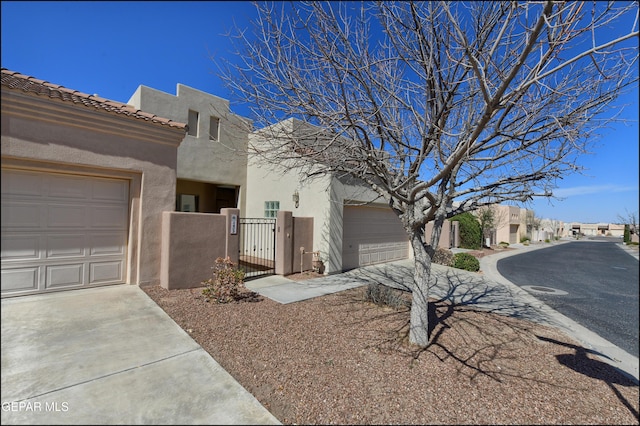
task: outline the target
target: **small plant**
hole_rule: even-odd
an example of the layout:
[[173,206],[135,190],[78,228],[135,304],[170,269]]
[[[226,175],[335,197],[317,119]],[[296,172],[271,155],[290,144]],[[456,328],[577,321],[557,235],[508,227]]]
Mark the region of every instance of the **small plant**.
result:
[[475,272],[479,271],[480,267],[479,260],[475,257],[467,253],[456,253],[454,256],[454,261],[452,267],[465,270]]
[[523,236],[522,238],[521,236],[520,242],[523,243],[528,243],[530,241],[529,237],[525,236]]
[[548,239],[545,239],[545,243],[550,243],[550,239],[546,238]]
[[510,244],[507,242],[501,241],[499,244],[499,246],[503,248],[507,248]]
[[364,292],[364,300],[375,304],[379,306],[387,306],[398,309],[408,306],[408,302],[402,297],[402,291],[377,283],[369,283]]
[[213,268],[213,277],[201,283],[205,286],[202,292],[205,297],[210,301],[218,303],[228,303],[239,299],[241,291],[244,287],[244,271],[237,269],[236,265],[229,257],[223,258],[220,257],[216,259]]
[[444,248],[438,247],[436,250],[432,259],[432,262],[442,265],[447,266],[452,266],[453,260],[453,253],[449,250]]

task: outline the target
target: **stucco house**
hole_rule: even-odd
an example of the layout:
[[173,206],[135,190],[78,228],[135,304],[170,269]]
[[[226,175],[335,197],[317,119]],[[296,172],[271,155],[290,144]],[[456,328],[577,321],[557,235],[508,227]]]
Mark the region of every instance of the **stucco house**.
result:
[[[248,161],[246,215],[252,217],[275,217],[276,210],[287,210],[298,216],[309,216],[314,218],[313,242],[315,251],[319,252],[326,267],[326,273],[335,273],[359,267],[398,260],[413,258],[413,253],[409,238],[399,219],[389,206],[387,201],[369,187],[356,179],[334,173],[320,174],[311,180],[302,179],[301,168],[290,165],[285,159],[278,165],[264,163],[260,156],[250,153]],[[296,119],[288,119],[276,124],[278,130],[264,134],[264,129],[255,130],[249,137],[249,145],[260,151],[263,140],[280,131],[304,139],[308,128],[313,126]],[[451,248],[454,227],[449,221],[445,221],[440,238],[440,247]],[[430,226],[425,231],[430,236]],[[315,135],[317,129],[310,132]]]
[[229,106],[229,101],[178,83],[175,96],[146,86],[139,86],[127,103],[136,109],[172,119],[179,122],[188,123],[188,131],[178,149],[176,195],[176,211],[210,213],[219,213],[222,208],[239,208],[243,214],[246,196],[247,145],[251,122],[247,119],[232,113]]
[[141,111],[131,106],[76,91],[3,68],[1,72],[2,256],[1,283],[3,296],[29,294],[110,284],[127,283],[142,285],[160,283],[162,212],[175,210],[177,151],[187,128],[185,123]]

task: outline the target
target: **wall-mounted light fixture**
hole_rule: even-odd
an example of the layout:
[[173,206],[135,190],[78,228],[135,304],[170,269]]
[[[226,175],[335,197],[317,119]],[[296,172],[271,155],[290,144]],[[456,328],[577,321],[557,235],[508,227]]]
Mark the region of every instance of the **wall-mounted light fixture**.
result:
[[296,208],[300,207],[299,206],[299,194],[297,190],[298,189],[296,189],[293,194],[292,198]]

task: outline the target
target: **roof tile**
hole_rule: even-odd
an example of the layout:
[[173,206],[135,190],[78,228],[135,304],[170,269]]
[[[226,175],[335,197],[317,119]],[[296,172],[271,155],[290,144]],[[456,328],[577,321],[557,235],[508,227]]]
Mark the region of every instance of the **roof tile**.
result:
[[87,94],[29,76],[18,73],[2,67],[1,72],[1,85],[13,90],[20,90],[38,95],[73,103],[82,104],[88,107],[92,107],[113,113],[121,114],[175,128],[187,130],[187,125],[167,118],[162,117],[139,110],[130,105]]

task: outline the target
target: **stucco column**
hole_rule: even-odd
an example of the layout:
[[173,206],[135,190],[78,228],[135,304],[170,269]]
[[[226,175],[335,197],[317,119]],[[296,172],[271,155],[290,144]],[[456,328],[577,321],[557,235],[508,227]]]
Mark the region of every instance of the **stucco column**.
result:
[[459,223],[458,221],[454,221],[452,222],[451,223],[451,228],[452,226],[451,232],[453,232],[453,247],[455,248],[459,247],[460,241],[459,227]]
[[220,214],[226,216],[226,231],[225,254],[236,264],[238,264],[239,258],[239,230],[240,210],[236,208],[222,208]]
[[276,228],[276,254],[275,273],[279,275],[288,275],[292,273],[293,253],[292,235],[293,231],[293,221],[292,212],[288,211],[277,211]]

